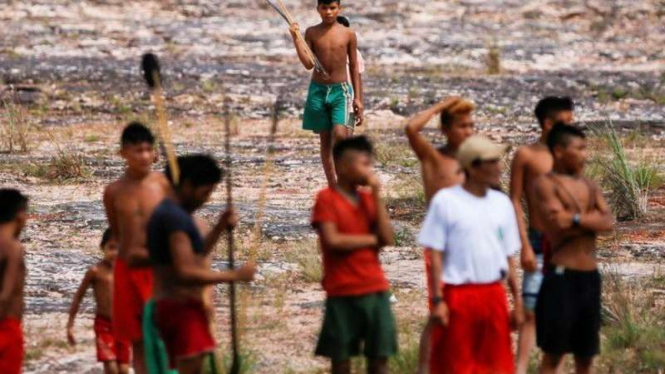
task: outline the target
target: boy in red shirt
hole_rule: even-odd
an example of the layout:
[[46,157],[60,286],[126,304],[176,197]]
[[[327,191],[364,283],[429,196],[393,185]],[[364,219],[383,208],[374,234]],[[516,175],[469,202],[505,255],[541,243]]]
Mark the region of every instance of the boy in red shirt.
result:
[[27,220],[28,199],[18,191],[13,189],[0,189],[0,374],[20,374],[24,355],[24,342],[21,324],[24,306],[24,298],[23,294],[25,283],[26,269],[24,257],[24,250],[19,238]]
[[104,255],[102,260],[87,271],[74,297],[70,308],[67,326],[68,343],[75,346],[76,342],[73,332],[74,323],[81,303],[88,289],[92,286],[95,303],[95,313],[94,328],[98,362],[103,362],[105,374],[128,374],[131,355],[131,342],[117,340],[113,333],[113,324],[111,319],[112,305],[113,265],[118,253],[118,243],[111,239],[111,230],[107,229],[103,234],[100,247]]
[[388,358],[397,351],[395,322],[390,306],[388,290],[389,286],[379,260],[379,252],[382,247],[394,245],[394,233],[389,221],[388,213],[380,197],[380,182],[372,170],[373,152],[372,145],[364,136],[345,139],[336,144],[333,150],[337,180],[337,184],[319,192],[313,211],[312,225],[316,228],[320,241],[324,270],[323,287],[327,294],[325,316],[315,354],[331,358],[333,374],[350,374],[350,357],[361,354],[361,344],[368,361],[368,373],[388,373]]

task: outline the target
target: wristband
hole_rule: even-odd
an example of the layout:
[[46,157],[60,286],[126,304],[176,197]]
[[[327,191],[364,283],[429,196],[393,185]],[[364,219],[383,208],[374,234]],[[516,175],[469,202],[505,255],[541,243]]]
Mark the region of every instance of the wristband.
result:
[[572,222],[573,227],[577,227],[576,228],[580,226],[580,223],[581,217],[579,213],[575,213],[573,217]]

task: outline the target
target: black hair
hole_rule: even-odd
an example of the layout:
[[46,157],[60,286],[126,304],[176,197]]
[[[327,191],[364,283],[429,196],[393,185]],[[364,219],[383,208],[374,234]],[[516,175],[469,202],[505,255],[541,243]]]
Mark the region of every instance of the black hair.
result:
[[[196,154],[177,157],[177,162],[180,169],[180,184],[188,180],[196,187],[215,184],[221,181],[224,173],[216,161],[210,156],[202,154]],[[173,181],[170,168],[167,165],[165,173],[169,181],[173,184]]]
[[108,243],[112,236],[112,232],[110,228],[108,228],[104,231],[100,244],[100,248],[104,248],[107,243]]
[[346,138],[336,143],[333,149],[333,157],[335,161],[339,160],[346,152],[351,150],[355,151],[364,152],[373,155],[373,146],[367,137],[363,136],[356,136],[354,137]]
[[27,210],[28,204],[28,198],[15,189],[0,189],[0,224],[10,222],[16,218],[16,216],[19,212]]
[[578,138],[587,139],[584,131],[577,127],[558,122],[554,125],[547,138],[547,145],[551,153],[556,146],[562,146],[566,147],[570,142],[571,138]]
[[549,96],[551,97],[546,97],[539,101],[535,109],[535,115],[538,121],[540,126],[543,127],[546,119],[554,117],[558,112],[565,111],[574,111],[574,104],[573,100],[569,97],[561,97]]
[[324,4],[326,5],[337,2],[340,6],[341,4],[341,0],[318,0],[318,2],[317,2],[319,5]]
[[148,143],[152,145],[155,143],[155,138],[150,130],[146,126],[139,122],[134,121],[128,124],[124,129],[121,136],[121,146],[132,145],[137,145],[143,143]]
[[337,22],[342,25],[348,28],[350,27],[350,23],[348,19],[349,18],[347,18],[343,16],[338,16],[337,18]]

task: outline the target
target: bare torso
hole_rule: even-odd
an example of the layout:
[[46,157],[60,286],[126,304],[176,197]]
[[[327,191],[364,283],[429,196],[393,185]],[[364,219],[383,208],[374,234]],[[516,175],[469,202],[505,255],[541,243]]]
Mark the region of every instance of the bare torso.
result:
[[524,167],[523,191],[526,197],[529,221],[529,226],[539,231],[544,231],[545,227],[543,220],[538,212],[539,208],[537,198],[533,186],[535,180],[551,171],[553,166],[553,159],[550,152],[545,145],[538,143],[524,147],[526,161]]
[[330,77],[327,81],[321,74],[315,70],[312,78],[315,82],[323,84],[342,83],[347,82],[348,78],[347,73],[347,63],[349,46],[353,35],[349,29],[337,23],[332,26],[328,26],[321,24],[308,28],[306,32],[306,38],[311,47],[313,52],[319,60]]
[[439,150],[438,155],[427,160],[423,160],[421,164],[421,169],[425,194],[427,205],[436,193],[441,189],[450,187],[464,182],[464,175],[458,162],[455,158],[447,154],[443,150]]
[[156,207],[170,192],[169,183],[164,175],[160,173],[154,172],[140,180],[135,180],[124,177],[110,185],[107,191],[111,196],[114,221],[112,225],[119,242],[119,250],[118,257],[128,262],[132,250],[141,250],[144,256],[148,258],[146,229],[149,218]]
[[96,315],[111,318],[112,302],[113,269],[110,264],[108,264],[102,261],[96,265],[91,269],[93,273],[92,285],[96,308]]
[[22,319],[24,308],[24,294],[23,296],[26,274],[27,272],[24,257],[24,250],[21,244],[16,240],[12,239],[4,242],[0,241],[0,289],[2,289],[4,275],[7,270],[9,251],[18,252],[20,258],[19,262],[18,272],[13,289],[10,294],[9,298],[6,305],[6,316],[11,318]]
[[[596,234],[579,228],[572,228],[548,235],[552,249],[551,264],[577,270],[593,270],[597,269],[596,248]],[[577,213],[586,213],[596,209],[594,200],[595,192],[590,188],[591,184],[583,178],[576,178],[560,175],[550,175],[549,178],[555,183],[556,195],[563,205],[566,211]]]

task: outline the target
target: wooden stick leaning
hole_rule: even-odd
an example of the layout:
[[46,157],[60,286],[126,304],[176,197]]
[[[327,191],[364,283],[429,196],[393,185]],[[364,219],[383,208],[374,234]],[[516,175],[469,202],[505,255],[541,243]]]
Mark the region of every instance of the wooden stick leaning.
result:
[[[304,45],[305,52],[314,65],[315,70],[321,74],[325,80],[331,78],[327,72],[316,56],[311,49],[300,31],[296,35],[297,39]],[[265,0],[269,5],[282,16],[289,26],[290,27],[295,23],[290,13],[281,0],[276,0],[278,4],[274,4],[272,0]]]
[[[232,364],[229,374],[239,374],[241,365],[241,359],[239,349],[236,296],[236,285],[234,281],[229,284],[230,290],[230,316],[231,328]],[[226,183],[227,205],[227,211],[233,207],[232,180],[232,161],[230,149],[231,119],[228,107],[228,103],[225,100],[224,107],[224,113],[225,117],[224,121],[225,131],[225,148],[226,158],[225,162],[226,168]],[[230,270],[235,269],[235,242],[233,232],[231,229],[227,233],[228,259]]]
[[175,148],[173,144],[171,132],[168,123],[163,95],[162,81],[159,62],[157,56],[151,53],[148,53],[143,56],[141,65],[145,80],[151,90],[156,112],[157,122],[157,135],[162,151],[165,155],[173,179],[174,185],[178,185],[180,181],[180,170],[177,162]]

